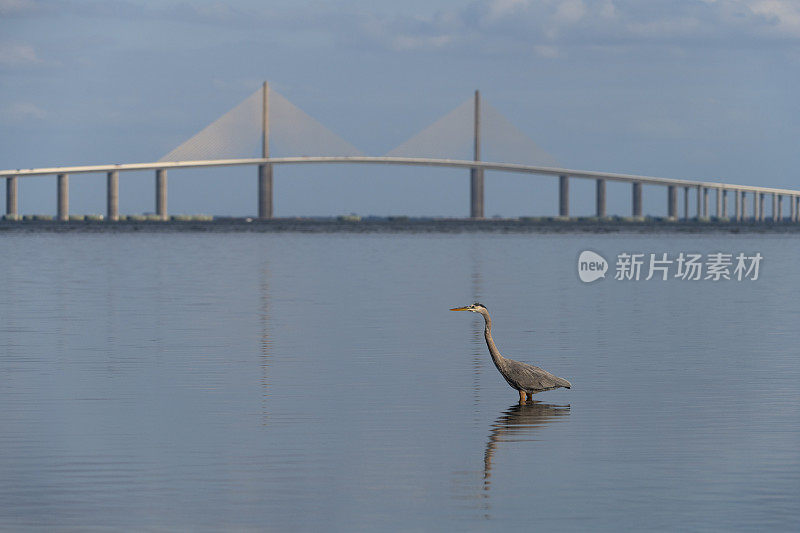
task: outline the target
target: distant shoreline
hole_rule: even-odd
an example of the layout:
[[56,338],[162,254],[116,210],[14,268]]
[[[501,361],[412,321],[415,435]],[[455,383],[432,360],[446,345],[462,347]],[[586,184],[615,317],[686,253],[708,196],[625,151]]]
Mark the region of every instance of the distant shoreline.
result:
[[204,232],[244,232],[267,233],[288,232],[311,233],[567,233],[781,233],[800,234],[800,223],[788,221],[751,221],[740,222],[713,219],[701,220],[694,219],[673,221],[661,218],[645,218],[640,220],[618,217],[599,219],[595,217],[568,218],[550,217],[472,219],[461,218],[369,217],[345,216],[341,217],[276,218],[265,220],[241,217],[206,217],[201,220],[194,220],[190,217],[181,217],[167,221],[147,220],[123,220],[119,221],[85,220],[56,221],[52,220],[0,220],[0,233],[50,232],[65,233]]

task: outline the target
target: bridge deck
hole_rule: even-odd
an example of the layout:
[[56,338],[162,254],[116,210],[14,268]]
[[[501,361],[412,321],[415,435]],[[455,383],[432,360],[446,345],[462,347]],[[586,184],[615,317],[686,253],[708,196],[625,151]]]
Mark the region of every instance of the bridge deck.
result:
[[735,191],[755,192],[793,196],[800,196],[800,190],[753,186],[695,180],[666,178],[636,175],[506,163],[445,159],[392,157],[348,156],[305,156],[299,157],[233,159],[192,161],[164,162],[79,166],[0,170],[0,177],[22,177],[61,174],[93,173],[119,171],[154,170],[162,169],[256,165],[268,163],[277,165],[290,164],[380,164],[480,169],[506,172],[553,176],[565,176],[588,179],[597,179],[664,186],[699,187]]

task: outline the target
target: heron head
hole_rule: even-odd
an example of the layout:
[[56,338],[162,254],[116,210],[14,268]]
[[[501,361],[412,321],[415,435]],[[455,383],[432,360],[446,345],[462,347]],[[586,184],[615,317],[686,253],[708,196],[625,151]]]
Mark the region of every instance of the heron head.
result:
[[472,312],[481,313],[482,310],[486,310],[485,306],[477,302],[469,306],[449,309],[452,311],[468,311]]

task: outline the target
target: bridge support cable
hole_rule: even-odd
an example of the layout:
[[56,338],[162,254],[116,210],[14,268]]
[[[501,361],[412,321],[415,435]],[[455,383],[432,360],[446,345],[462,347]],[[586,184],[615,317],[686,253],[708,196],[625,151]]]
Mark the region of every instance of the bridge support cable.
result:
[[[300,156],[311,154],[326,156],[361,156],[362,152],[297,107],[264,82],[259,89],[190,138],[162,157],[158,162],[170,162],[256,158]],[[258,218],[268,218],[272,217],[272,183],[273,171],[271,163],[265,163],[266,169],[258,169]]]
[[[496,109],[481,98],[479,91],[475,91],[475,95],[387,153],[386,157],[396,157],[503,161],[511,163],[537,165],[552,167],[558,166],[556,160],[517,128]],[[485,216],[484,169],[472,168],[470,172],[470,216],[475,219]]]
[[239,159],[263,157],[265,150],[273,157],[287,157],[313,154],[319,156],[361,156],[363,153],[289,101],[264,81],[261,87],[233,108],[162,157],[159,162]]

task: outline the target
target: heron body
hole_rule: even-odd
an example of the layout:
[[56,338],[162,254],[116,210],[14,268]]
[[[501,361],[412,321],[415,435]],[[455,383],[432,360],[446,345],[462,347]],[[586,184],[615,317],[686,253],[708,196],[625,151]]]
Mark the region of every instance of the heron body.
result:
[[539,392],[560,388],[571,388],[571,384],[568,380],[558,377],[539,367],[516,361],[502,356],[496,346],[491,333],[492,321],[487,309],[482,304],[476,303],[470,306],[450,309],[454,311],[468,311],[481,314],[485,321],[484,335],[493,363],[509,385],[519,392],[520,402],[523,403],[527,401],[528,397]]

